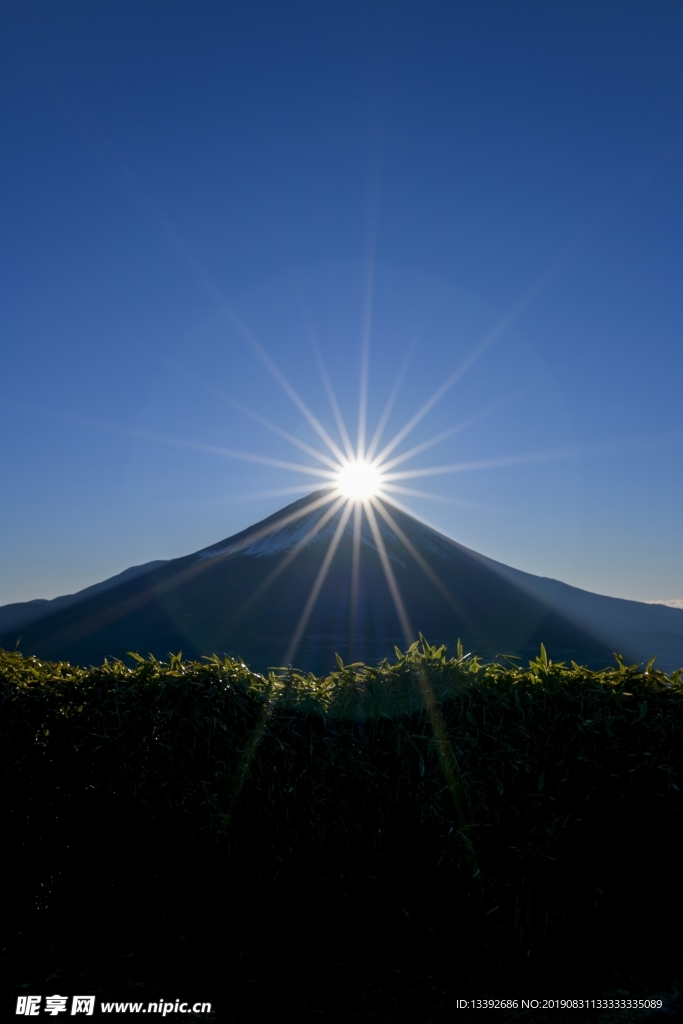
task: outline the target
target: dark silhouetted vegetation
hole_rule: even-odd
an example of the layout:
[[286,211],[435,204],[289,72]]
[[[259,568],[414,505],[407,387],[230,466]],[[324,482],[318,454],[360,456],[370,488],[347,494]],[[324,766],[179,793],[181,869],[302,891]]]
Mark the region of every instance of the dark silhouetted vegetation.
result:
[[683,682],[681,677],[622,663],[598,672],[548,661],[544,649],[532,664],[486,663],[422,643],[378,666],[342,665],[325,679],[281,669],[260,677],[238,660],[137,659],[133,668],[116,661],[87,669],[1,652],[5,967],[14,992],[87,984],[103,994],[189,994],[220,1001],[226,1021],[280,980],[279,1007],[295,986],[299,1020],[324,1004],[331,1019],[452,1020],[452,998],[479,993],[519,994],[548,986],[574,993],[657,963],[663,978],[679,951],[670,925],[680,914],[681,789],[683,785]]

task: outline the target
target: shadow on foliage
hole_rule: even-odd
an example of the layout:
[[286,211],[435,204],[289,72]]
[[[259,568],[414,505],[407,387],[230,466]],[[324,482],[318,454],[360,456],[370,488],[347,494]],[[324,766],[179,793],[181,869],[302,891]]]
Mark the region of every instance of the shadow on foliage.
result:
[[295,1007],[300,1019],[451,1020],[455,997],[551,990],[555,996],[607,985],[652,961],[665,973],[680,953],[670,927],[681,911],[680,871],[683,684],[680,677],[621,663],[601,672],[549,662],[544,650],[528,667],[480,662],[459,649],[454,659],[423,641],[389,664],[343,666],[324,680],[281,669],[260,677],[236,660],[139,660],[132,670],[118,661],[87,669],[0,652],[2,706],[5,970],[13,993],[84,986],[105,997],[155,999],[178,994],[219,1004],[224,1019],[247,1019],[255,1006]]

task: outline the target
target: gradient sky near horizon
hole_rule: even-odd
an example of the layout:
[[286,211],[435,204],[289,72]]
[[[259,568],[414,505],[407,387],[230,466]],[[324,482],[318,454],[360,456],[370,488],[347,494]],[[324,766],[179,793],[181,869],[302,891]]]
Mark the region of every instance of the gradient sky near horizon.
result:
[[0,506],[0,603],[69,593],[147,560],[180,556],[227,537],[294,500],[307,479],[280,468],[223,457],[209,448],[234,449],[297,462],[301,453],[245,413],[240,405],[269,418],[308,444],[316,438],[304,418],[235,327],[234,310],[326,426],[335,429],[310,338],[314,337],[351,430],[355,428],[364,328],[368,327],[370,430],[379,417],[402,366],[408,368],[386,431],[388,439],[492,331],[496,338],[414,431],[411,445],[460,423],[469,424],[414,460],[415,468],[466,462],[489,466],[415,481],[437,499],[405,497],[413,512],[453,538],[509,565],[605,594],[644,600],[683,600],[683,187],[683,8],[675,2],[504,0],[289,2],[11,2],[3,4],[0,50],[1,129],[0,420],[3,460]]

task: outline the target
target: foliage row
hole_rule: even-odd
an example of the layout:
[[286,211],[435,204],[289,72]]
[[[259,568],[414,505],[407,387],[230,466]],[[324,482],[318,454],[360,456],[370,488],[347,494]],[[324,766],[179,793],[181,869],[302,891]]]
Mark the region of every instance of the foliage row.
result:
[[678,884],[665,868],[681,844],[683,685],[681,677],[622,663],[599,672],[549,661],[544,651],[528,666],[482,662],[459,651],[454,658],[423,640],[391,663],[342,665],[325,679],[281,669],[260,677],[238,660],[212,658],[197,662],[137,658],[133,668],[116,661],[86,669],[0,651],[3,772],[2,814],[10,862],[4,896],[15,930],[43,927],[78,887],[87,900],[140,905],[168,923],[168,893],[172,890],[176,915],[184,905],[209,906],[236,922],[265,904],[314,913],[342,904],[452,928],[454,920],[473,944],[532,950],[556,934],[623,921],[615,907],[629,905],[627,933],[635,937],[665,889],[669,907],[679,898]]

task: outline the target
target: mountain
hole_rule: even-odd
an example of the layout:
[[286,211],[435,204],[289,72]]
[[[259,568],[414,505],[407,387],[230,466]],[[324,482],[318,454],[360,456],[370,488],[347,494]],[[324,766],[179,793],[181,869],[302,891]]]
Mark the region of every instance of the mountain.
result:
[[0,606],[0,637],[5,637],[16,629],[48,616],[56,610],[63,608],[109,589],[168,563],[167,560],[155,560],[138,566],[134,566],[99,583],[88,587],[74,594],[60,596],[52,599],[37,599],[26,602],[18,602]]
[[[683,610],[604,597],[508,567],[456,543],[383,501],[369,520],[363,513],[356,542],[353,527],[359,512],[324,490],[305,497],[237,535],[182,558],[137,567],[67,598],[0,607],[0,644],[12,649],[21,633],[19,648],[23,653],[87,664],[137,651],[165,658],[171,650],[192,658],[211,653],[238,655],[257,671],[289,662],[316,673],[331,669],[337,652],[346,661],[377,661],[422,632],[428,640],[454,648],[459,637],[468,649],[490,659],[500,654],[535,656],[542,641],[554,660],[574,660],[596,667],[612,663],[615,650],[631,662],[646,661],[658,653],[658,666],[669,671],[683,665]],[[357,594],[352,615],[352,591]]]

